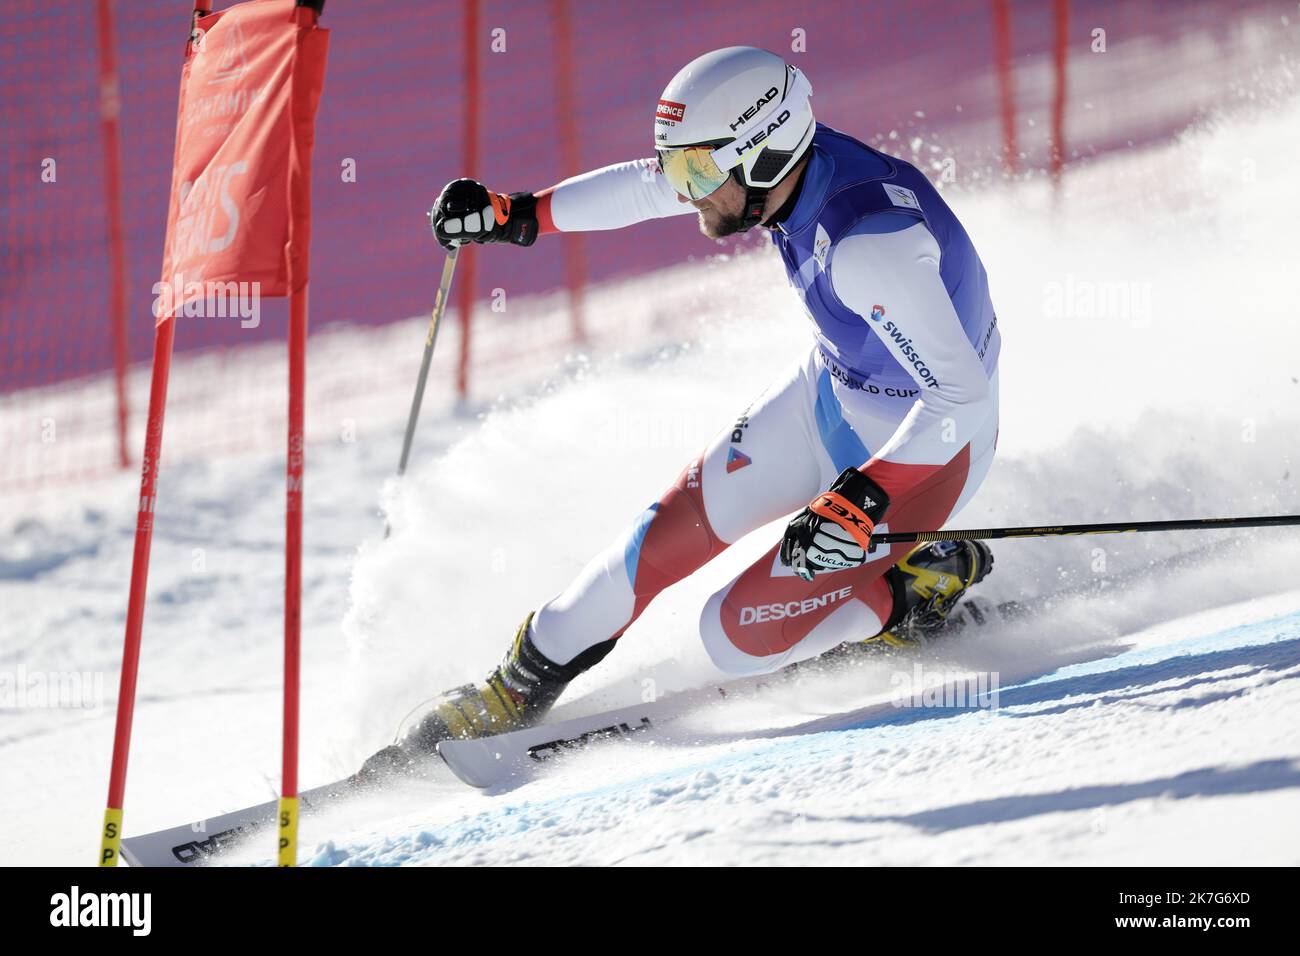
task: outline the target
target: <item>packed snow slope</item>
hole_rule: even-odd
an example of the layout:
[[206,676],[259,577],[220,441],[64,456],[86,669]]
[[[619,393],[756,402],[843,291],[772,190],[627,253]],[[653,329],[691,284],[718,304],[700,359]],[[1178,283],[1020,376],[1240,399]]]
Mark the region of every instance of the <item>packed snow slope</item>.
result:
[[[479,793],[445,777],[407,785],[303,820],[303,858],[319,865],[483,863],[1300,863],[1300,531],[1278,530],[1004,541],[983,592],[998,601],[1060,594],[1037,619],[970,640],[791,682],[748,702],[694,714],[656,744],[599,746],[495,792]],[[1295,436],[1300,433],[1300,312],[1295,283],[1300,101],[1271,99],[1259,116],[1221,119],[1162,147],[1109,157],[1071,171],[1060,197],[1038,180],[977,192],[944,187],[986,261],[1004,335],[1000,454],[987,482],[955,527],[1300,512]],[[400,487],[389,480],[401,435],[391,424],[309,449],[304,594],[304,786],[337,779],[390,739],[407,713],[441,689],[479,676],[499,657],[523,614],[551,595],[675,477],[681,466],[809,346],[809,330],[770,250],[744,244],[738,252],[592,292],[589,307],[635,316],[655,307],[655,287],[692,290],[701,320],[694,340],[664,351],[576,359],[552,371],[551,384],[476,415],[428,414],[414,466]],[[139,833],[268,799],[278,782],[283,461],[261,454],[183,463],[163,471],[124,829]],[[0,863],[90,863],[94,854],[107,777],[134,518],[132,475],[0,505],[0,672],[17,677],[83,674],[91,691],[82,709],[8,697],[0,743]],[[717,681],[694,630],[702,599],[774,539],[766,527],[655,602],[601,667],[575,682],[556,715],[565,716]],[[900,688],[975,674],[1000,680],[995,707],[891,707]],[[269,861],[271,834],[228,859]],[[683,220],[682,243],[710,249]],[[602,241],[637,242],[634,229]]]

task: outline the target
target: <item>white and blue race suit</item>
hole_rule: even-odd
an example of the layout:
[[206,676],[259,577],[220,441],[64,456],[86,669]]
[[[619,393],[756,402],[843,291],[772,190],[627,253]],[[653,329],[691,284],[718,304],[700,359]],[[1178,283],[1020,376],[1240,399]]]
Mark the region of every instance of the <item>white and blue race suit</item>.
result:
[[[888,492],[892,505],[877,530],[935,530],[956,513],[979,487],[992,461],[998,428],[997,372],[1000,338],[985,270],[964,228],[927,178],[917,168],[819,123],[793,207],[770,234],[816,331],[814,345],[682,470],[680,477],[561,592],[541,606],[533,622],[533,639],[541,652],[561,664],[600,642],[618,638],[661,590],[691,573],[750,531],[804,506],[847,467],[861,468]],[[891,614],[893,597],[882,574],[908,550],[906,545],[878,548],[861,567],[819,574],[808,583],[780,564],[777,540],[768,552],[706,602],[699,627],[706,649],[719,668],[732,673],[761,673],[820,654],[837,644],[877,634]],[[654,218],[691,213],[648,159],[614,165],[573,178],[537,195],[541,232],[613,229]]]

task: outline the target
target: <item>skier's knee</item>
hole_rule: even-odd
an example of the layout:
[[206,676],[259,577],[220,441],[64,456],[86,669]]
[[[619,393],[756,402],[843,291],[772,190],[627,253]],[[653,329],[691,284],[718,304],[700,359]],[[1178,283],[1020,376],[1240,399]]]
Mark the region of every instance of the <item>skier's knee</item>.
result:
[[726,545],[717,538],[709,523],[701,494],[699,460],[697,459],[685,468],[674,484],[648,512],[645,520],[628,545],[626,563],[634,592],[639,596],[651,596],[696,570],[725,549]]

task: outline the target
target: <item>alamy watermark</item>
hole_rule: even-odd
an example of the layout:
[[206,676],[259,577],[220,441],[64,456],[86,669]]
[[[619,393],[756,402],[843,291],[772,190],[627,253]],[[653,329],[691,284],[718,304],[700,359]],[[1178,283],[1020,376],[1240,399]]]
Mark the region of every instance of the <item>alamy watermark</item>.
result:
[[997,708],[999,693],[999,672],[954,672],[924,668],[919,662],[914,664],[911,672],[899,671],[891,675],[892,696],[891,701],[895,707],[936,708],[974,708],[991,710]]
[[1080,277],[1070,272],[1057,279],[1050,280],[1043,285],[1043,314],[1050,318],[1112,320],[1129,321],[1139,328],[1151,324],[1153,317],[1153,286],[1151,282],[1112,280]]
[[49,709],[68,708],[98,712],[102,709],[104,698],[104,674],[99,672],[30,671],[21,664],[13,671],[0,671],[0,709],[43,708]]
[[50,925],[54,927],[117,927],[130,929],[133,936],[148,936],[151,931],[152,895],[148,892],[106,892],[82,891],[78,885],[72,885],[69,891],[53,894],[50,899]]
[[257,328],[260,324],[261,282],[186,281],[184,275],[178,271],[169,282],[157,281],[152,288],[154,296],[153,313],[156,319],[172,314],[189,318],[240,318],[240,327],[247,329]]

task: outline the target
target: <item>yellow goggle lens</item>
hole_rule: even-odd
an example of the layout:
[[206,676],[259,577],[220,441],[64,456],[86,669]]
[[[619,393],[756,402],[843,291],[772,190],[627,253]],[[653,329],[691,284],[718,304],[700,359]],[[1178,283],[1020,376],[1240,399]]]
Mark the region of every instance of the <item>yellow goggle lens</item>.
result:
[[660,167],[672,188],[680,195],[693,200],[701,199],[715,191],[727,180],[728,172],[719,169],[713,157],[713,146],[692,146],[680,148],[659,150],[658,154]]

